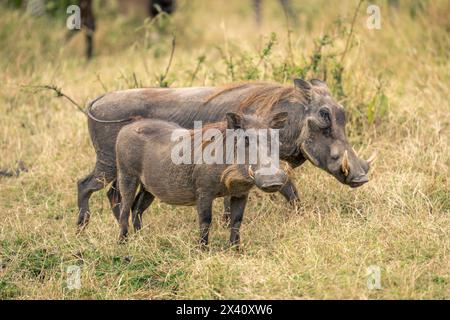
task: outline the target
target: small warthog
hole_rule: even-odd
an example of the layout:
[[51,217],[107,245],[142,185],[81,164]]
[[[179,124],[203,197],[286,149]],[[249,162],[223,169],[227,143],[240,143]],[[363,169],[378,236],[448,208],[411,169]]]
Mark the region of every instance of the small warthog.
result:
[[[174,131],[182,129],[179,125],[160,120],[148,119],[138,120],[124,127],[118,134],[116,145],[116,153],[118,176],[118,183],[122,196],[121,208],[119,221],[120,227],[120,242],[126,238],[128,231],[128,222],[137,189],[140,184],[150,195],[149,206],[155,197],[166,203],[177,205],[196,205],[199,217],[200,229],[200,242],[207,245],[209,228],[211,221],[213,200],[218,197],[231,196],[231,232],[230,241],[232,245],[239,245],[239,231],[249,191],[254,185],[266,192],[274,192],[280,190],[288,179],[286,171],[275,165],[272,157],[266,156],[270,148],[258,138],[259,129],[283,127],[288,113],[277,113],[267,122],[254,116],[226,113],[226,121],[208,125],[208,129],[213,128],[220,133],[221,139],[212,139],[195,144],[195,135],[200,133],[196,130],[186,131],[189,139],[194,141],[192,149],[199,148],[203,150],[207,144],[220,144],[221,150],[227,150],[219,155],[224,161],[208,164],[195,161],[191,163],[174,163],[172,155],[177,142],[172,141]],[[245,156],[240,162],[236,161],[237,154],[236,150],[239,145],[245,154],[249,155],[251,145],[250,141],[254,141],[259,155],[253,163],[249,163],[249,156]],[[242,129],[246,134],[240,146],[234,136],[229,135],[227,129]],[[140,217],[133,212],[133,225],[140,224]],[[227,141],[232,138],[230,147]]]
[[[246,114],[252,114],[267,118],[279,112],[288,112],[288,119],[284,128],[280,133],[280,158],[286,161],[294,168],[303,164],[306,160],[329,173],[341,182],[352,187],[358,187],[368,181],[367,173],[371,162],[359,158],[347,140],[345,129],[345,109],[334,100],[326,84],[319,80],[306,81],[301,79],[295,79],[293,85],[285,85],[265,83],[244,83],[227,86],[222,88],[208,87],[178,88],[153,88],[133,89],[108,93],[90,102],[87,111],[89,132],[96,152],[97,160],[94,170],[78,182],[78,201],[79,211],[78,224],[81,229],[90,220],[89,200],[93,192],[101,189],[113,181],[108,196],[113,210],[118,216],[120,193],[115,183],[116,177],[116,169],[115,148],[117,136],[121,128],[137,117],[159,119],[176,123],[184,128],[192,129],[195,121],[201,121],[205,124],[223,121],[227,112],[240,112]],[[142,189],[137,196],[132,210],[140,214],[146,209],[151,201],[151,195]],[[298,199],[298,193],[290,179],[280,191],[287,200],[295,203]]]

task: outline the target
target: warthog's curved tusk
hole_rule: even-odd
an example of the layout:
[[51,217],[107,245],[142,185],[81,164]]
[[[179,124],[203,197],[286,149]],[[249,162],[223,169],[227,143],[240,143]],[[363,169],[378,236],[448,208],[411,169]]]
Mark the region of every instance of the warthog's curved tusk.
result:
[[370,166],[375,162],[377,155],[377,154],[375,151],[369,158],[367,161],[368,165]]
[[346,149],[344,152],[344,154],[342,160],[341,167],[343,174],[347,177],[349,173],[349,166],[348,153]]
[[248,168],[248,173],[250,177],[250,178],[254,180],[254,171],[253,173],[252,165],[249,165]]

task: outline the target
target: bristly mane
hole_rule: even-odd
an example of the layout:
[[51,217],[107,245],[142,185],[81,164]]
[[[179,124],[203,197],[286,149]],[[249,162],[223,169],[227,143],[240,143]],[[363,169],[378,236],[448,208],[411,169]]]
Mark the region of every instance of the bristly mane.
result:
[[268,84],[264,82],[240,82],[238,83],[232,83],[226,84],[218,88],[218,91],[209,96],[205,101],[204,104],[207,104],[218,96],[231,91],[238,89],[242,89],[248,87],[252,85],[257,86],[263,86]]
[[288,86],[274,83],[260,82],[249,82],[247,83],[236,83],[227,85],[218,89],[219,90],[207,98],[203,104],[207,104],[221,95],[236,90],[249,88],[246,97],[240,101],[239,111],[244,112],[246,108],[253,106],[256,108],[256,113],[263,114],[271,111],[274,106],[279,102],[285,100],[294,100],[302,103],[306,103],[306,97],[298,90],[293,86]]
[[[222,137],[226,137],[227,122],[225,121],[219,121],[221,122],[210,123],[203,125],[200,131],[202,136],[209,129],[215,129],[219,130],[222,135]],[[199,132],[194,129],[190,129],[192,130],[189,130],[191,138],[193,139],[195,134],[195,133]],[[203,141],[201,145],[202,149],[207,145],[213,141],[207,140],[209,141]]]

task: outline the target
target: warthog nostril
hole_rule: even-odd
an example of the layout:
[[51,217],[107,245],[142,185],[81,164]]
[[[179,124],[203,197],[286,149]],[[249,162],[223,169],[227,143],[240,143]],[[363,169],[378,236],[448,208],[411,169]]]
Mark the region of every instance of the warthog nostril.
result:
[[284,185],[283,184],[282,182],[279,182],[275,183],[267,183],[262,185],[263,188],[280,187]]
[[274,183],[268,183],[262,184],[261,189],[266,192],[275,192],[279,190],[283,187],[284,184],[281,182],[278,182]]
[[350,181],[359,183],[363,182],[367,182],[369,181],[367,175],[362,175],[360,176],[359,176],[355,178],[354,178]]
[[368,175],[361,175],[354,178],[353,178],[349,181],[349,185],[352,187],[357,187],[362,185],[368,182],[369,180],[367,176]]

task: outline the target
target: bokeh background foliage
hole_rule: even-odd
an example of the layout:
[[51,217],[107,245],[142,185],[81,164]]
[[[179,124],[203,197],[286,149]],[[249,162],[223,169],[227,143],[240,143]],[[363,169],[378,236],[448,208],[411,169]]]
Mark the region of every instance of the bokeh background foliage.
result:
[[[170,298],[376,298],[448,298],[450,293],[449,260],[450,163],[449,36],[449,1],[374,1],[381,9],[381,30],[366,29],[368,2],[363,2],[352,25],[358,1],[292,0],[292,12],[286,15],[278,1],[263,1],[262,24],[257,26],[250,1],[179,1],[176,13],[149,19],[141,11],[119,16],[115,1],[96,2],[95,9],[98,18],[94,58],[88,63],[84,57],[84,32],[66,41],[65,2],[47,1],[47,14],[38,17],[27,14],[18,1],[4,1],[0,6],[0,151],[0,170],[14,173],[20,163],[28,169],[17,177],[0,177],[0,298]],[[156,202],[144,216],[145,228],[124,246],[116,245],[118,229],[110,213],[104,190],[95,194],[90,201],[93,217],[88,230],[82,236],[75,236],[76,198],[76,181],[92,169],[95,157],[88,135],[85,117],[66,101],[54,98],[51,92],[37,91],[22,85],[56,84],[81,104],[107,91],[146,86],[187,86],[220,85],[231,82],[260,80],[290,83],[294,77],[326,79],[337,100],[345,106],[348,120],[347,133],[356,150],[366,158],[374,149],[378,151],[379,159],[370,175],[371,181],[362,188],[351,190],[308,163],[294,172],[302,201],[300,212],[296,213],[278,196],[252,192],[242,228],[244,253],[239,254],[227,249],[228,230],[221,225],[221,201],[216,202],[210,248],[207,252],[196,249],[197,225],[194,208],[173,207]],[[369,290],[366,285],[366,270],[371,264],[381,267],[381,290]],[[66,268],[71,265],[81,266],[81,289],[69,290],[66,284]],[[174,34],[176,39],[172,65],[165,76]]]

